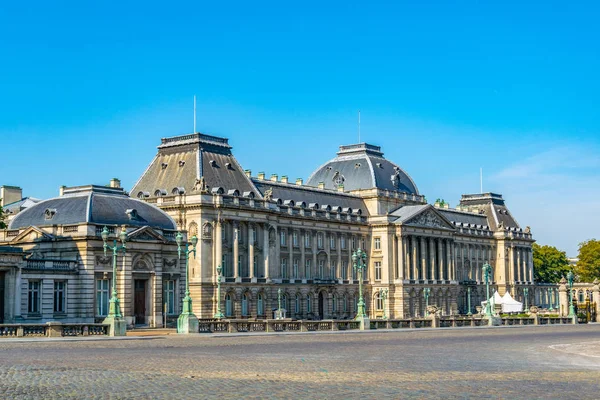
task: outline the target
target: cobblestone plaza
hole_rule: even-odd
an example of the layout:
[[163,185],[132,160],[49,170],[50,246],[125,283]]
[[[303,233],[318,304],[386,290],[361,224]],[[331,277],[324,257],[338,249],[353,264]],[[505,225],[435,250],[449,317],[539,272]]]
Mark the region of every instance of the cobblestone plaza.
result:
[[123,399],[220,398],[452,398],[570,398],[585,399],[598,398],[600,375],[600,325],[591,324],[583,326],[557,326],[505,328],[475,328],[352,333],[263,335],[257,336],[183,336],[170,335],[162,337],[70,341],[28,340],[7,339],[0,342],[0,397],[8,399],[71,398]]

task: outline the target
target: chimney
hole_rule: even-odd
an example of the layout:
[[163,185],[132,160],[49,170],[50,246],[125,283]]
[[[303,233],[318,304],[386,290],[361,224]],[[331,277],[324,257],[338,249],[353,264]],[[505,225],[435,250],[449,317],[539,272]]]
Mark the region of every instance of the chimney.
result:
[[318,184],[318,188],[320,189],[324,189],[325,187],[325,183],[323,182],[319,182]]
[[286,183],[287,185],[288,181],[288,177],[286,176],[282,176],[281,181],[281,183]]
[[65,187],[67,186],[63,185],[59,187],[59,196],[63,196],[64,194],[64,190],[67,188]]
[[249,179],[251,176],[251,170],[247,169],[246,171],[245,169],[245,174]]
[[277,182],[278,178],[278,175],[276,174],[272,174],[270,180],[273,182]]
[[20,200],[22,199],[22,188],[14,186],[0,186],[0,206],[4,206]]
[[110,180],[109,187],[114,188],[119,188],[121,187],[121,183],[119,179],[118,178],[114,178]]
[[301,186],[303,185],[303,179],[301,178],[297,178],[296,181],[296,185]]
[[265,180],[265,172],[259,172],[258,175],[258,179],[261,180]]

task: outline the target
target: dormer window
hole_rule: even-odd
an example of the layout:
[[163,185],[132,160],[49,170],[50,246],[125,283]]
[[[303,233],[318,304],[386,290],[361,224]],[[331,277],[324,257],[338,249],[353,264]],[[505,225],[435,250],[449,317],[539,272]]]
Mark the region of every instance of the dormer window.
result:
[[129,219],[134,221],[139,219],[139,217],[138,213],[136,209],[127,209],[125,212],[127,215]]
[[51,208],[45,209],[44,216],[46,220],[51,220],[55,215],[57,211],[58,210]]
[[185,161],[181,160],[178,162],[179,167],[183,167],[185,165]]
[[209,162],[210,166],[215,167],[217,166],[217,164],[215,160],[210,160]]
[[226,169],[230,170],[234,169],[232,167],[232,164],[231,163],[227,163],[225,164],[226,168]]
[[164,162],[162,164],[161,162],[161,167],[163,170],[167,168],[168,164]]

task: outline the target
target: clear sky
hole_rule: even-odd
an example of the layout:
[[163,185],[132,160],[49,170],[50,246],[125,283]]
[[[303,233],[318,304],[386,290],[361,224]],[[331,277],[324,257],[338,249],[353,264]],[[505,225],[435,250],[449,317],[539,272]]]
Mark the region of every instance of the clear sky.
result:
[[26,196],[45,198],[57,195],[59,185],[104,184],[116,176],[130,189],[154,156],[161,138],[193,131],[193,94],[198,96],[198,131],[228,137],[243,168],[306,179],[315,168],[334,156],[339,145],[357,142],[357,110],[361,109],[361,140],[382,146],[385,156],[405,168],[429,202],[441,197],[455,206],[461,194],[479,192],[479,167],[484,167],[484,191],[502,192],[509,207],[523,227],[529,225],[539,243],[555,245],[575,256],[580,241],[600,235],[600,118],[599,107],[600,35],[598,2],[376,1],[132,2],[3,1],[0,5],[0,184],[21,185]]

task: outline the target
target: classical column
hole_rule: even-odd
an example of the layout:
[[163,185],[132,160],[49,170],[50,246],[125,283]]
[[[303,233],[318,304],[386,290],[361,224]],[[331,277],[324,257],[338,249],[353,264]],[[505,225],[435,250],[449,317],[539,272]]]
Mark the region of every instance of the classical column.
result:
[[308,278],[306,275],[305,266],[306,268],[305,249],[306,240],[305,238],[307,234],[306,231],[302,230],[299,232],[300,248],[300,254],[299,277],[301,277],[304,279]]
[[291,228],[287,230],[288,236],[288,254],[287,269],[288,269],[287,273],[287,277],[288,279],[293,277],[293,270],[294,252],[293,233],[293,229]]
[[422,278],[423,280],[427,279],[427,263],[426,250],[427,250],[426,246],[426,242],[424,237],[420,237],[421,251],[421,266]]
[[341,234],[338,233],[337,236],[336,241],[337,241],[336,245],[337,257],[336,273],[335,278],[339,280],[340,279],[342,279],[342,275],[343,275],[341,271],[342,265],[342,259],[341,238]]
[[398,248],[398,263],[399,265],[397,267],[399,274],[398,278],[402,280],[405,278],[405,243],[405,239],[403,236],[397,237],[399,236],[394,235]]
[[347,236],[348,256],[348,261],[347,265],[348,271],[347,275],[349,280],[352,280],[353,269],[352,256],[353,252],[352,245],[352,235]]
[[[392,281],[392,277],[393,275],[393,279],[398,279],[399,275],[400,274],[398,269],[399,265],[398,260],[398,256],[397,239],[395,234],[392,234],[391,239],[393,240],[391,241],[392,247],[392,255],[390,260],[389,258],[389,262],[388,265],[392,266],[392,273],[388,279],[388,282]],[[383,244],[382,242],[382,246],[383,248]]]
[[517,279],[520,283],[523,279],[522,278],[522,262],[521,249],[517,247],[516,249],[517,265]]
[[[216,268],[219,264],[223,269],[222,261],[223,257],[222,252],[222,234],[223,236],[222,229],[223,229],[222,225],[222,221],[218,218],[215,222],[215,234],[214,238],[215,248],[215,259],[213,271],[214,271],[216,275]],[[225,270],[221,272],[225,275]]]
[[233,221],[233,259],[234,273],[234,277],[236,281],[240,279],[239,268],[239,221]]
[[[269,230],[269,226],[266,222],[263,226],[263,249],[264,275],[266,280],[269,281],[270,279],[270,266],[269,251],[270,247]],[[265,301],[265,299],[262,300]],[[266,311],[266,306],[265,309]]]
[[418,240],[416,236],[411,236],[411,238],[412,256],[411,254],[412,260],[413,278],[415,281],[419,279],[418,258],[418,249],[417,240]]
[[[533,271],[533,265],[532,250],[530,247],[528,250],[528,262],[529,280],[532,284],[534,280]],[[598,300],[595,300],[597,304],[599,303]]]
[[256,228],[253,224],[248,224],[248,263],[249,277],[254,279],[256,273],[254,269],[254,245],[255,247],[254,238],[254,232]]
[[446,264],[446,273],[444,277],[443,278],[447,280],[453,280],[452,272],[453,268],[452,266],[453,262],[453,259],[451,251],[452,251],[452,243],[450,239],[445,240],[446,250],[446,258],[445,256]]
[[438,254],[438,274],[437,279],[439,280],[443,280],[444,276],[443,271],[444,273],[444,260],[445,258],[443,252],[443,240],[442,238],[438,238],[437,246]]
[[435,247],[436,239],[432,237],[428,238],[429,244],[428,249],[429,247],[429,270],[430,274],[429,279],[433,280],[435,279],[436,261],[436,252]]

